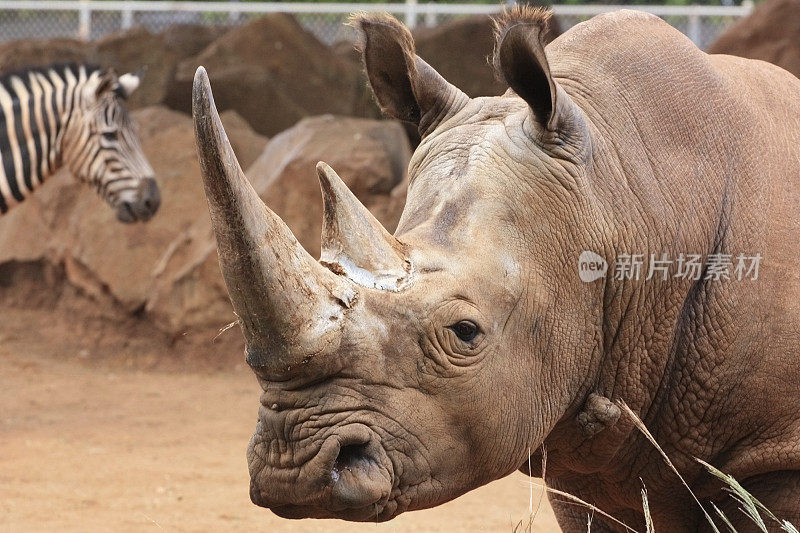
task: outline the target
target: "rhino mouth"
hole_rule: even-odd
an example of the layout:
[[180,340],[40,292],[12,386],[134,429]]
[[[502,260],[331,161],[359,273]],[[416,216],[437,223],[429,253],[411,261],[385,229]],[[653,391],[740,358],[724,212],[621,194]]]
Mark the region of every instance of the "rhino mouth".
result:
[[350,424],[346,426],[331,429],[318,451],[301,467],[289,470],[265,464],[263,450],[273,448],[269,442],[255,436],[250,447],[250,463],[251,473],[250,496],[254,504],[272,510],[276,515],[286,518],[338,518],[354,521],[376,521],[387,520],[392,517],[397,506],[389,502],[395,483],[394,468],[376,433],[363,424]]
[[317,508],[304,506],[288,505],[269,508],[273,513],[281,518],[290,519],[302,519],[306,518],[327,519],[339,519],[354,522],[382,522],[390,520],[396,515],[394,502],[390,501],[385,504],[381,505],[376,504],[359,509],[351,509],[339,511],[328,511]]

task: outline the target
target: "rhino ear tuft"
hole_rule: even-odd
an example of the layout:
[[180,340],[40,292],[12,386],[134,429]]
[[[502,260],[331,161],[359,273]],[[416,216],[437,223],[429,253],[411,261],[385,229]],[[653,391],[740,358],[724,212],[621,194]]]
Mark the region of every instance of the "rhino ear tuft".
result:
[[550,12],[528,9],[509,12],[495,20],[496,36],[496,43],[493,60],[497,71],[516,94],[527,102],[540,125],[549,130],[556,129],[557,91],[556,84],[551,75],[545,51],[545,40]]
[[384,113],[392,117],[415,124],[423,137],[444,120],[462,108],[469,99],[465,94],[447,81],[415,53],[414,41],[409,31],[398,21],[389,15],[359,14],[350,20],[360,33],[359,47],[371,88],[379,105]]

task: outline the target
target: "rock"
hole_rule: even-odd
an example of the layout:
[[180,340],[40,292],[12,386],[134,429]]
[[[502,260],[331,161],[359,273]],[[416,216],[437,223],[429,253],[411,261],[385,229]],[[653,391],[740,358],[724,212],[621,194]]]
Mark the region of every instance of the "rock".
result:
[[209,340],[213,337],[213,333],[224,328],[230,323],[236,320],[219,267],[215,243],[206,208],[205,218],[199,219],[186,230],[176,237],[165,250],[153,273],[154,278],[145,309],[148,315],[161,330],[176,335],[191,333],[195,336],[202,336]]
[[268,139],[255,132],[246,120],[234,110],[228,110],[221,113],[221,120],[230,140],[241,166],[246,169],[258,159],[264,150]]
[[411,152],[403,127],[398,122],[338,117],[327,115],[306,119],[272,139],[259,159],[246,171],[262,198],[287,224],[304,247],[315,257],[319,257],[322,216],[322,201],[315,169],[316,163],[322,160],[332,166],[366,207],[370,209],[390,232],[394,232],[405,201],[406,183],[404,179]]
[[501,95],[507,87],[495,78],[493,69],[489,62],[494,44],[492,25],[489,17],[476,17],[460,19],[430,28],[420,28],[414,35],[418,55],[431,65],[446,79],[471,97]]
[[330,46],[332,52],[338,57],[344,61],[354,65],[361,66],[361,55],[354,42],[347,40],[343,40],[335,43]]
[[73,62],[78,63],[86,61],[93,62],[97,61],[94,51],[87,44],[77,40],[69,39],[37,40],[31,39],[21,39],[0,44],[0,75],[33,66],[42,66],[57,63],[66,63]]
[[179,60],[187,59],[199,53],[214,41],[222,36],[227,32],[229,28],[220,26],[212,26],[196,24],[175,24],[163,30],[159,34],[168,48],[174,53]]
[[273,135],[291,126],[303,117],[325,113],[349,115],[364,115],[371,107],[359,67],[335,55],[331,50],[302,28],[293,17],[283,14],[271,14],[229,31],[197,55],[180,63],[175,76],[175,82],[166,101],[170,107],[186,112],[191,110],[191,87],[196,68],[201,65],[207,68],[214,90],[216,104],[220,110],[234,109],[249,122],[256,131],[265,135]]
[[[487,16],[475,16],[462,18],[430,28],[420,28],[414,34],[417,54],[432,66],[446,79],[471,97],[500,95],[508,88],[495,78],[493,69],[490,63],[494,45],[494,39],[491,18]],[[553,40],[560,32],[557,21],[551,18],[550,29],[546,38],[546,42]]]
[[197,25],[174,25],[156,35],[141,27],[110,35],[96,42],[87,43],[69,39],[37,40],[18,40],[0,44],[0,74],[32,66],[43,66],[60,62],[91,63],[116,69],[119,73],[145,71],[142,84],[129,101],[129,107],[134,109],[163,103],[176,110],[191,114],[192,81],[197,66],[203,64],[209,70],[220,110],[235,109],[260,134],[273,135],[293,125],[303,117],[327,113],[374,118],[381,116],[362,75],[360,61],[354,54],[338,54],[304,30],[291,15],[273,14],[254,20],[243,26],[232,29]]
[[127,102],[131,109],[163,103],[172,84],[178,57],[166,43],[163,37],[152,33],[143,28],[136,28],[109,36],[94,44],[96,61],[103,66],[113,67],[119,73],[144,71],[141,85]]
[[767,0],[757,4],[752,13],[729,28],[709,47],[708,53],[734,55],[747,58],[758,59],[773,63],[800,77],[800,0]]
[[[211,231],[206,201],[204,196],[191,126],[191,120],[187,118],[180,128],[180,136],[185,144],[178,153],[190,160],[181,174],[179,185],[184,185],[191,190],[191,199],[186,206],[190,214],[191,222],[173,235],[173,239],[162,247],[160,256],[153,267],[151,283],[147,291],[146,313],[160,329],[174,335],[193,333],[208,341],[216,331],[235,320],[218,264],[215,240]],[[246,169],[263,151],[267,140],[253,131],[243,118],[230,109],[221,115],[224,126],[241,165]],[[177,116],[185,115],[172,111]]]
[[119,73],[145,71],[141,85],[128,101],[129,108],[134,109],[163,102],[169,88],[172,84],[174,73],[178,60],[178,55],[169,47],[161,36],[155,35],[141,27],[124,32],[116,33],[96,42],[89,43],[68,39],[36,40],[18,40],[0,44],[0,73],[15,71],[27,67],[69,62],[94,64],[115,69]]

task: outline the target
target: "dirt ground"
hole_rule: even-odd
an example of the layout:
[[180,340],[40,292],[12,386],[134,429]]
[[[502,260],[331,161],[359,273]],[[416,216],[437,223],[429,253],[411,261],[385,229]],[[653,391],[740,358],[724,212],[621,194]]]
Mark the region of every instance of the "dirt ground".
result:
[[[475,491],[439,508],[407,514],[381,525],[349,524],[337,521],[286,521],[249,503],[245,448],[256,419],[258,386],[245,367],[219,374],[150,372],[137,371],[91,358],[56,358],[44,347],[6,337],[0,341],[0,527],[5,531],[142,531],[146,530],[203,531],[241,531],[258,529],[290,532],[401,531],[511,531],[519,520],[529,515],[529,480],[519,473]],[[532,492],[533,506],[541,505],[533,523],[533,532],[559,531],[553,516],[538,487]]]

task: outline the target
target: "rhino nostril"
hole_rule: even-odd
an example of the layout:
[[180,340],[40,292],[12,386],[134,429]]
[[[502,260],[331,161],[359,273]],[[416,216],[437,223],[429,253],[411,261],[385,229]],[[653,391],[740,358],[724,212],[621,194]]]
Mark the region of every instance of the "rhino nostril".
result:
[[342,446],[336,459],[333,466],[334,476],[343,470],[351,470],[359,466],[362,466],[373,461],[367,450],[368,443],[352,444]]
[[331,503],[333,509],[364,509],[387,499],[391,491],[391,476],[386,464],[387,459],[380,446],[367,435],[359,435],[351,434],[349,439],[345,438],[339,449],[331,468],[330,475],[333,482],[331,489]]

